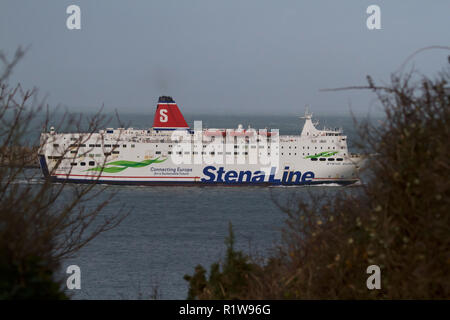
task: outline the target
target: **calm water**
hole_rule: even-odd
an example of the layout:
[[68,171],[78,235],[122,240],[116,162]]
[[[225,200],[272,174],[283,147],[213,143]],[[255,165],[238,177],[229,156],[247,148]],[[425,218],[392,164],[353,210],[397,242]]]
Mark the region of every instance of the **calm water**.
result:
[[[113,202],[103,211],[102,215],[109,216],[117,214],[123,204],[132,213],[116,228],[98,236],[74,258],[66,261],[63,266],[64,271],[69,264],[77,264],[81,269],[81,281],[82,289],[71,291],[74,299],[126,299],[149,298],[153,288],[157,287],[162,299],[186,299],[188,287],[182,276],[187,273],[192,274],[196,265],[201,264],[208,269],[211,263],[223,258],[225,253],[224,239],[227,235],[229,221],[233,224],[236,237],[236,248],[254,254],[267,255],[280,239],[280,232],[285,216],[275,205],[270,196],[282,197],[295,192],[300,196],[307,196],[308,192],[327,192],[329,197],[338,192],[345,192],[344,188],[328,186],[320,187],[279,187],[271,188],[249,187],[144,187],[108,186],[104,196],[112,192],[116,194]],[[187,116],[188,122],[199,119],[205,120],[203,126],[214,127],[236,127],[239,122],[246,126],[250,123],[255,128],[279,128],[282,134],[298,134],[301,130],[299,118],[293,117],[254,117],[243,122],[242,117]],[[354,135],[353,121],[348,117],[328,117],[320,119],[329,127],[343,127],[351,140]],[[136,115],[126,115],[121,118],[136,128],[147,128],[153,120]],[[95,205],[95,200],[89,205]]]

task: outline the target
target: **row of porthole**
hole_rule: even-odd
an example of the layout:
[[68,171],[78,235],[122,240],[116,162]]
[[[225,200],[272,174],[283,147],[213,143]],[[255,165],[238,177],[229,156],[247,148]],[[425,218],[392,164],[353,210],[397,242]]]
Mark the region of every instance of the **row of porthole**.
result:
[[[88,164],[90,166],[95,166],[95,161],[89,161]],[[86,166],[86,162],[80,162],[80,166]],[[75,162],[73,162],[69,165],[73,166],[77,166],[77,163]]]
[[315,161],[319,160],[320,161],[327,161],[325,160],[331,161],[335,161],[333,160],[339,161],[343,161],[343,158],[318,158],[320,159],[316,158],[311,158],[310,157],[311,161]]
[[[100,144],[88,144],[89,148],[103,147],[106,148],[115,148],[122,147],[118,144],[104,144],[103,146]],[[69,147],[72,148],[83,148],[88,146],[85,144],[70,144]],[[56,148],[60,146],[59,144],[53,144],[53,147]],[[124,148],[128,147],[127,146],[125,143],[121,146]],[[136,146],[133,144],[131,144],[131,148],[133,148]]]
[[[325,149],[334,149],[335,151],[336,147],[334,146],[332,147],[325,147]],[[341,149],[345,149],[345,147],[343,146],[341,146]],[[310,149],[309,146],[306,146],[306,149]],[[319,148],[323,150],[324,147],[321,147]],[[280,147],[283,149],[284,149],[284,146]],[[317,145],[315,148],[316,149],[318,149]],[[291,149],[291,146],[289,146],[289,149]],[[303,146],[303,149],[305,149],[305,146]],[[297,149],[297,147],[294,147],[294,149]]]
[[[187,155],[192,154],[196,155],[200,153],[196,151],[192,152],[187,151],[183,153]],[[248,152],[242,152],[240,153],[235,151],[234,154],[235,155],[241,154],[244,155],[248,155]],[[162,152],[160,151],[156,151],[155,154],[158,155],[162,154]],[[175,152],[175,154],[181,155],[183,154],[180,150],[179,152]],[[201,152],[202,156],[208,154],[204,151]],[[167,151],[168,155],[170,155],[174,153],[171,151]],[[213,152],[209,152],[210,155],[214,155],[217,153]],[[218,155],[222,155],[225,153],[221,152],[217,152]],[[231,152],[227,152],[224,154],[228,155],[231,155]],[[261,151],[258,155],[262,155]],[[270,155],[270,153],[266,153],[269,155]]]
[[[118,154],[121,152],[117,151],[114,151],[110,152],[104,152],[104,155],[107,156],[113,154]],[[72,151],[69,153],[73,154],[77,154],[77,151]],[[94,156],[95,155],[94,154],[90,154],[90,156]],[[95,156],[100,156],[102,155],[97,154]]]
[[[343,161],[343,158],[318,158],[311,158],[311,161],[318,161],[316,160],[323,161],[335,161],[333,160],[339,161]],[[95,166],[95,161],[89,161],[89,166]],[[84,162],[80,162],[80,166],[86,166],[86,163]],[[75,162],[70,164],[72,165],[70,166],[75,166],[78,164]]]

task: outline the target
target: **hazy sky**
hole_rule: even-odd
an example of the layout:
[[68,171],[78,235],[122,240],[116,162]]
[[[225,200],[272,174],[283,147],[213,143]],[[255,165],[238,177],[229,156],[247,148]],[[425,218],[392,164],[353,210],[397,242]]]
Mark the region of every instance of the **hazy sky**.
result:
[[[55,0],[0,0],[0,50],[12,55],[17,45],[30,46],[28,53],[15,71],[12,81],[19,81],[28,87],[36,86],[52,105],[61,104],[73,111],[96,110],[104,103],[107,110],[117,109],[122,112],[148,111],[153,114],[158,95],[172,95],[186,113],[206,112],[211,113],[250,113],[257,112],[279,114],[303,113],[305,104],[310,104],[316,113],[347,113],[350,105],[355,112],[367,112],[375,98],[368,92],[350,91],[335,93],[319,92],[319,89],[364,84],[366,75],[371,74],[376,81],[388,81],[390,73],[399,68],[405,59],[417,49],[432,45],[450,45],[450,0],[416,1],[385,1],[345,0],[339,1],[211,0],[120,0],[71,1]],[[421,54],[411,62],[419,71],[431,75],[445,65],[449,51],[435,50]],[[66,26],[66,9],[71,3],[81,7],[81,30],[68,30]],[[381,7],[381,30],[368,30],[366,7],[375,3]]]

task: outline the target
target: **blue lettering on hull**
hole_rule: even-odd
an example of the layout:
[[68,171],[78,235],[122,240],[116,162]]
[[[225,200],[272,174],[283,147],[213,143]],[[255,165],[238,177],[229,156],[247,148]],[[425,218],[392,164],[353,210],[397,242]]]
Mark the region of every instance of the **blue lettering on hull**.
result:
[[208,166],[203,169],[203,173],[205,177],[201,179],[201,183],[224,184],[259,184],[282,185],[304,185],[311,184],[312,180],[315,176],[313,172],[309,171],[303,173],[299,171],[289,171],[289,167],[285,167],[281,179],[275,178],[276,171],[276,167],[272,167],[268,175],[262,171],[258,171],[252,172],[248,170],[244,171],[237,171],[231,170],[225,171],[224,167],[217,168],[213,166]]

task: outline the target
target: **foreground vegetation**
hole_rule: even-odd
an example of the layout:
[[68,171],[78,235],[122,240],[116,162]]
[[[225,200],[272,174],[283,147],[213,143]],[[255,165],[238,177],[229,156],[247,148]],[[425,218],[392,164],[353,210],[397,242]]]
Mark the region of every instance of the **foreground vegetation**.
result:
[[[64,280],[57,275],[65,258],[75,255],[80,249],[101,233],[118,225],[126,215],[119,209],[117,215],[109,217],[102,216],[102,210],[114,195],[105,197],[93,207],[89,201],[103,192],[103,188],[92,185],[73,186],[65,183],[56,184],[42,180],[35,170],[27,171],[28,166],[34,166],[38,148],[46,141],[29,140],[34,125],[32,120],[47,112],[47,116],[40,125],[40,130],[47,127],[50,116],[43,102],[38,100],[36,90],[26,90],[19,84],[10,87],[8,79],[14,67],[24,54],[20,47],[13,58],[9,59],[0,52],[0,230],[0,299],[68,299],[63,286]],[[97,114],[89,122],[88,133],[95,132],[102,122],[102,118]],[[65,123],[74,126],[82,120],[66,116]],[[70,149],[60,151],[68,157]]]
[[[362,151],[372,154],[367,165],[360,193],[343,193],[331,199],[310,196],[307,200],[297,199],[288,203],[274,199],[280,209],[286,213],[286,223],[282,234],[283,242],[265,263],[259,263],[242,253],[234,251],[232,231],[227,242],[227,253],[223,263],[213,263],[208,277],[204,267],[197,266],[193,275],[184,277],[189,283],[188,299],[370,299],[374,298],[395,299],[450,299],[450,213],[450,147],[450,95],[449,90],[450,70],[446,69],[433,80],[422,76],[418,80],[414,73],[393,76],[390,86],[376,86],[369,77],[367,86],[358,88],[371,90],[376,94],[386,116],[383,124],[374,126],[367,122],[359,125]],[[381,290],[369,290],[365,283],[369,276],[366,272],[369,265],[378,265],[381,270]]]

